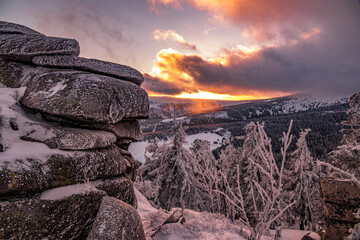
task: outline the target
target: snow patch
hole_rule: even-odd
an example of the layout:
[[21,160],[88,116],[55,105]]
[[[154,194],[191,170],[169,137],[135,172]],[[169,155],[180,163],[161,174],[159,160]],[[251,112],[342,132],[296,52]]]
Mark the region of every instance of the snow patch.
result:
[[[181,121],[187,119],[187,117],[185,116],[181,117],[179,117],[175,118],[175,121]],[[160,122],[169,122],[174,121],[174,118],[167,118],[169,119],[165,119]]]
[[137,199],[138,205],[137,210],[141,218],[145,218],[147,217],[149,213],[156,212],[159,210],[155,208],[154,208],[143,195],[139,192],[137,188],[134,188],[136,197]]
[[[281,233],[281,240],[301,240],[303,236],[304,236],[308,233],[312,233],[309,231],[298,230],[292,229],[283,229]],[[318,236],[317,233],[316,235]]]
[[228,112],[226,111],[219,111],[221,112],[216,112],[203,115],[203,116],[212,118],[227,119],[232,119],[228,116]]
[[189,150],[192,145],[192,144],[196,139],[205,140],[206,140],[210,142],[210,150],[213,150],[221,146],[222,140],[223,137],[215,133],[197,133],[199,134],[189,135],[186,138],[186,142],[184,145],[185,148]]
[[347,98],[342,98],[344,97],[338,98],[315,97],[311,96],[307,96],[303,97],[300,97],[286,101],[285,103],[282,107],[282,111],[284,114],[297,112],[310,110],[311,109],[315,109],[317,108],[330,106],[336,104],[343,104],[348,102]]
[[131,143],[129,147],[129,151],[136,160],[142,163],[144,163],[146,160],[145,155],[145,151],[146,147],[150,145],[150,143],[146,141],[142,141],[140,142],[135,142]]
[[65,80],[63,80],[61,81],[56,83],[56,85],[50,89],[49,88],[49,92],[50,94],[46,97],[51,97],[53,96],[60,91],[64,89],[67,85],[68,84],[64,84],[65,82]]
[[[210,141],[210,150],[213,150],[221,146],[223,137],[221,135],[214,133],[198,133],[200,134],[189,135],[186,137],[186,141],[184,145],[185,148],[189,150],[192,145],[192,143],[197,139]],[[145,151],[146,147],[150,145],[150,143],[146,141],[143,141],[139,142],[135,142],[130,144],[129,150],[133,157],[138,161],[142,163],[146,161],[145,155]],[[164,141],[160,141],[159,144],[160,145],[164,144]],[[170,144],[170,139],[166,143]]]
[[[29,159],[35,159],[40,162],[45,161],[48,155],[57,154],[69,155],[70,153],[59,150],[51,149],[44,144],[40,143],[24,141],[19,138],[27,134],[28,127],[34,124],[35,122],[29,119],[22,108],[17,104],[18,100],[22,97],[26,88],[22,87],[20,88],[0,88],[0,115],[2,118],[2,126],[0,129],[0,142],[5,150],[0,153],[0,169],[6,168],[10,170],[23,170],[27,165],[25,162]],[[13,130],[10,125],[11,121],[19,126],[18,130]],[[24,164],[20,164],[22,160]]]
[[97,191],[101,191],[94,187],[92,183],[87,183],[83,184],[78,184],[61,187],[48,190],[45,191],[41,193],[40,198],[42,200],[53,200],[51,201],[60,200],[69,197],[76,194],[77,195],[82,195],[91,192]]

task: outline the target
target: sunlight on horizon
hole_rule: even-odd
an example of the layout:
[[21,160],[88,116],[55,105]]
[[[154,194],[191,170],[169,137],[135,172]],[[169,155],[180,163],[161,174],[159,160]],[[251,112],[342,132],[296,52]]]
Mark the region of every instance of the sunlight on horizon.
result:
[[215,100],[232,101],[236,101],[255,100],[266,99],[288,95],[288,93],[286,93],[279,95],[278,94],[274,95],[262,95],[258,96],[252,95],[239,95],[221,94],[204,91],[199,90],[198,92],[190,93],[182,92],[181,94],[177,95],[167,95],[149,94],[149,96],[158,97],[169,97],[181,99],[187,99],[208,100]]

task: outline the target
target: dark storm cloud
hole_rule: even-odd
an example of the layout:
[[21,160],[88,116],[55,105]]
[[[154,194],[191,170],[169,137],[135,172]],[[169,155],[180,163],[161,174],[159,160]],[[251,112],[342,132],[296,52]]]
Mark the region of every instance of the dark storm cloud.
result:
[[149,90],[153,93],[159,93],[167,95],[175,95],[180,94],[183,90],[181,87],[179,88],[176,83],[166,82],[165,82],[161,79],[150,75],[145,73],[143,75],[145,79],[145,80],[142,86],[143,87],[148,90]]

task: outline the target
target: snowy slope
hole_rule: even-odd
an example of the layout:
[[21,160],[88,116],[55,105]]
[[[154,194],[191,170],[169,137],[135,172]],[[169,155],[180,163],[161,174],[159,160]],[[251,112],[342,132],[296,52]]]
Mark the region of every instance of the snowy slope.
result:
[[[245,240],[244,236],[246,236],[248,231],[240,223],[232,221],[219,214],[191,211],[193,210],[184,209],[185,223],[173,223],[164,225],[160,231],[152,238],[155,240],[231,240]],[[161,209],[159,210],[155,209],[137,189],[134,190],[138,201],[138,212],[141,217],[147,240],[151,240],[151,236],[154,232],[153,230],[160,226],[172,213],[174,211],[167,212]],[[290,229],[283,229],[281,240],[302,240],[300,239],[309,232],[306,231],[294,230]],[[262,240],[271,240],[271,237],[263,237]]]

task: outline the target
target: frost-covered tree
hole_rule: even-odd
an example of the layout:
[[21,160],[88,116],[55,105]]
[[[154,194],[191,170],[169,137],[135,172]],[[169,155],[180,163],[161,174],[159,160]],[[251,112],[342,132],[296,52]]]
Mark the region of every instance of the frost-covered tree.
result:
[[[258,183],[262,188],[268,192],[271,186],[271,179],[269,176],[262,174],[261,169],[257,166],[261,166],[264,170],[269,171],[270,165],[268,161],[269,156],[265,156],[267,155],[271,149],[271,144],[264,130],[264,123],[261,124],[252,122],[245,126],[245,133],[246,133],[242,149],[240,163],[241,169],[240,167],[241,184],[244,191],[250,193],[245,196],[245,203],[250,211],[256,213],[258,208],[262,208],[261,193],[260,191],[255,191],[256,189],[255,183]],[[257,217],[255,216],[249,216],[251,220]]]
[[226,144],[226,148],[222,150],[220,156],[221,167],[221,171],[225,174],[230,182],[231,182],[236,179],[236,167],[239,163],[240,159],[240,151],[238,150],[234,147],[229,139],[225,139],[224,143]]
[[254,240],[260,240],[262,235],[269,230],[270,226],[276,222],[281,217],[285,211],[291,207],[295,202],[290,203],[285,201],[285,195],[283,191],[283,181],[284,165],[286,158],[286,153],[292,139],[290,132],[292,125],[292,120],[287,133],[283,133],[284,144],[281,150],[282,156],[282,160],[280,168],[277,166],[272,149],[271,141],[268,137],[264,130],[264,124],[254,123],[252,122],[245,127],[246,134],[243,147],[241,152],[242,158],[236,166],[236,182],[230,182],[223,173],[226,190],[221,192],[226,198],[238,211],[238,218],[250,231],[249,239]]
[[[220,155],[221,171],[226,177],[229,182],[235,182],[236,180],[236,167],[239,163],[239,158],[240,160],[239,154],[240,154],[238,150],[233,146],[230,140],[226,138],[224,142],[226,145],[225,149],[222,150]],[[222,202],[222,208],[220,212],[229,218],[235,220],[237,210],[226,198],[222,197],[221,204]],[[224,186],[224,180],[220,181],[219,189],[222,191],[226,191],[226,186]]]
[[309,151],[306,139],[310,129],[300,132],[300,136],[296,144],[296,148],[291,157],[289,162],[288,171],[286,171],[288,180],[285,188],[288,192],[291,200],[296,202],[289,211],[293,216],[296,219],[300,220],[300,229],[303,230],[305,225],[309,229],[311,228],[315,230],[318,221],[323,218],[323,211],[318,180],[319,174],[315,163]]
[[196,210],[206,210],[210,208],[208,201],[204,201],[207,196],[206,191],[195,175],[197,175],[199,170],[197,168],[193,154],[187,149],[183,145],[186,139],[186,135],[181,122],[174,125],[174,136],[171,143],[165,143],[161,145],[157,143],[152,144],[147,150],[150,154],[147,160],[139,169],[139,177],[144,181],[148,180],[153,182],[159,189],[155,204],[159,205],[163,208],[168,209],[172,207],[181,207],[184,202],[185,207]]
[[339,168],[349,173],[354,174],[356,178],[360,179],[360,167],[359,169],[360,161],[360,91],[349,98],[350,104],[350,109],[346,112],[348,116],[348,120],[341,122],[346,127],[341,131],[345,133],[344,134],[342,139],[341,144],[336,150],[332,152],[333,157],[335,158],[334,165]]
[[218,192],[219,188],[221,179],[219,172],[219,165],[212,152],[210,149],[210,142],[206,140],[200,140],[198,139],[194,141],[191,150],[194,155],[195,160],[195,164],[198,170],[196,175],[199,181],[203,185],[207,192],[209,197],[211,209],[208,209],[212,212],[220,212],[222,208],[222,200],[220,195]]

